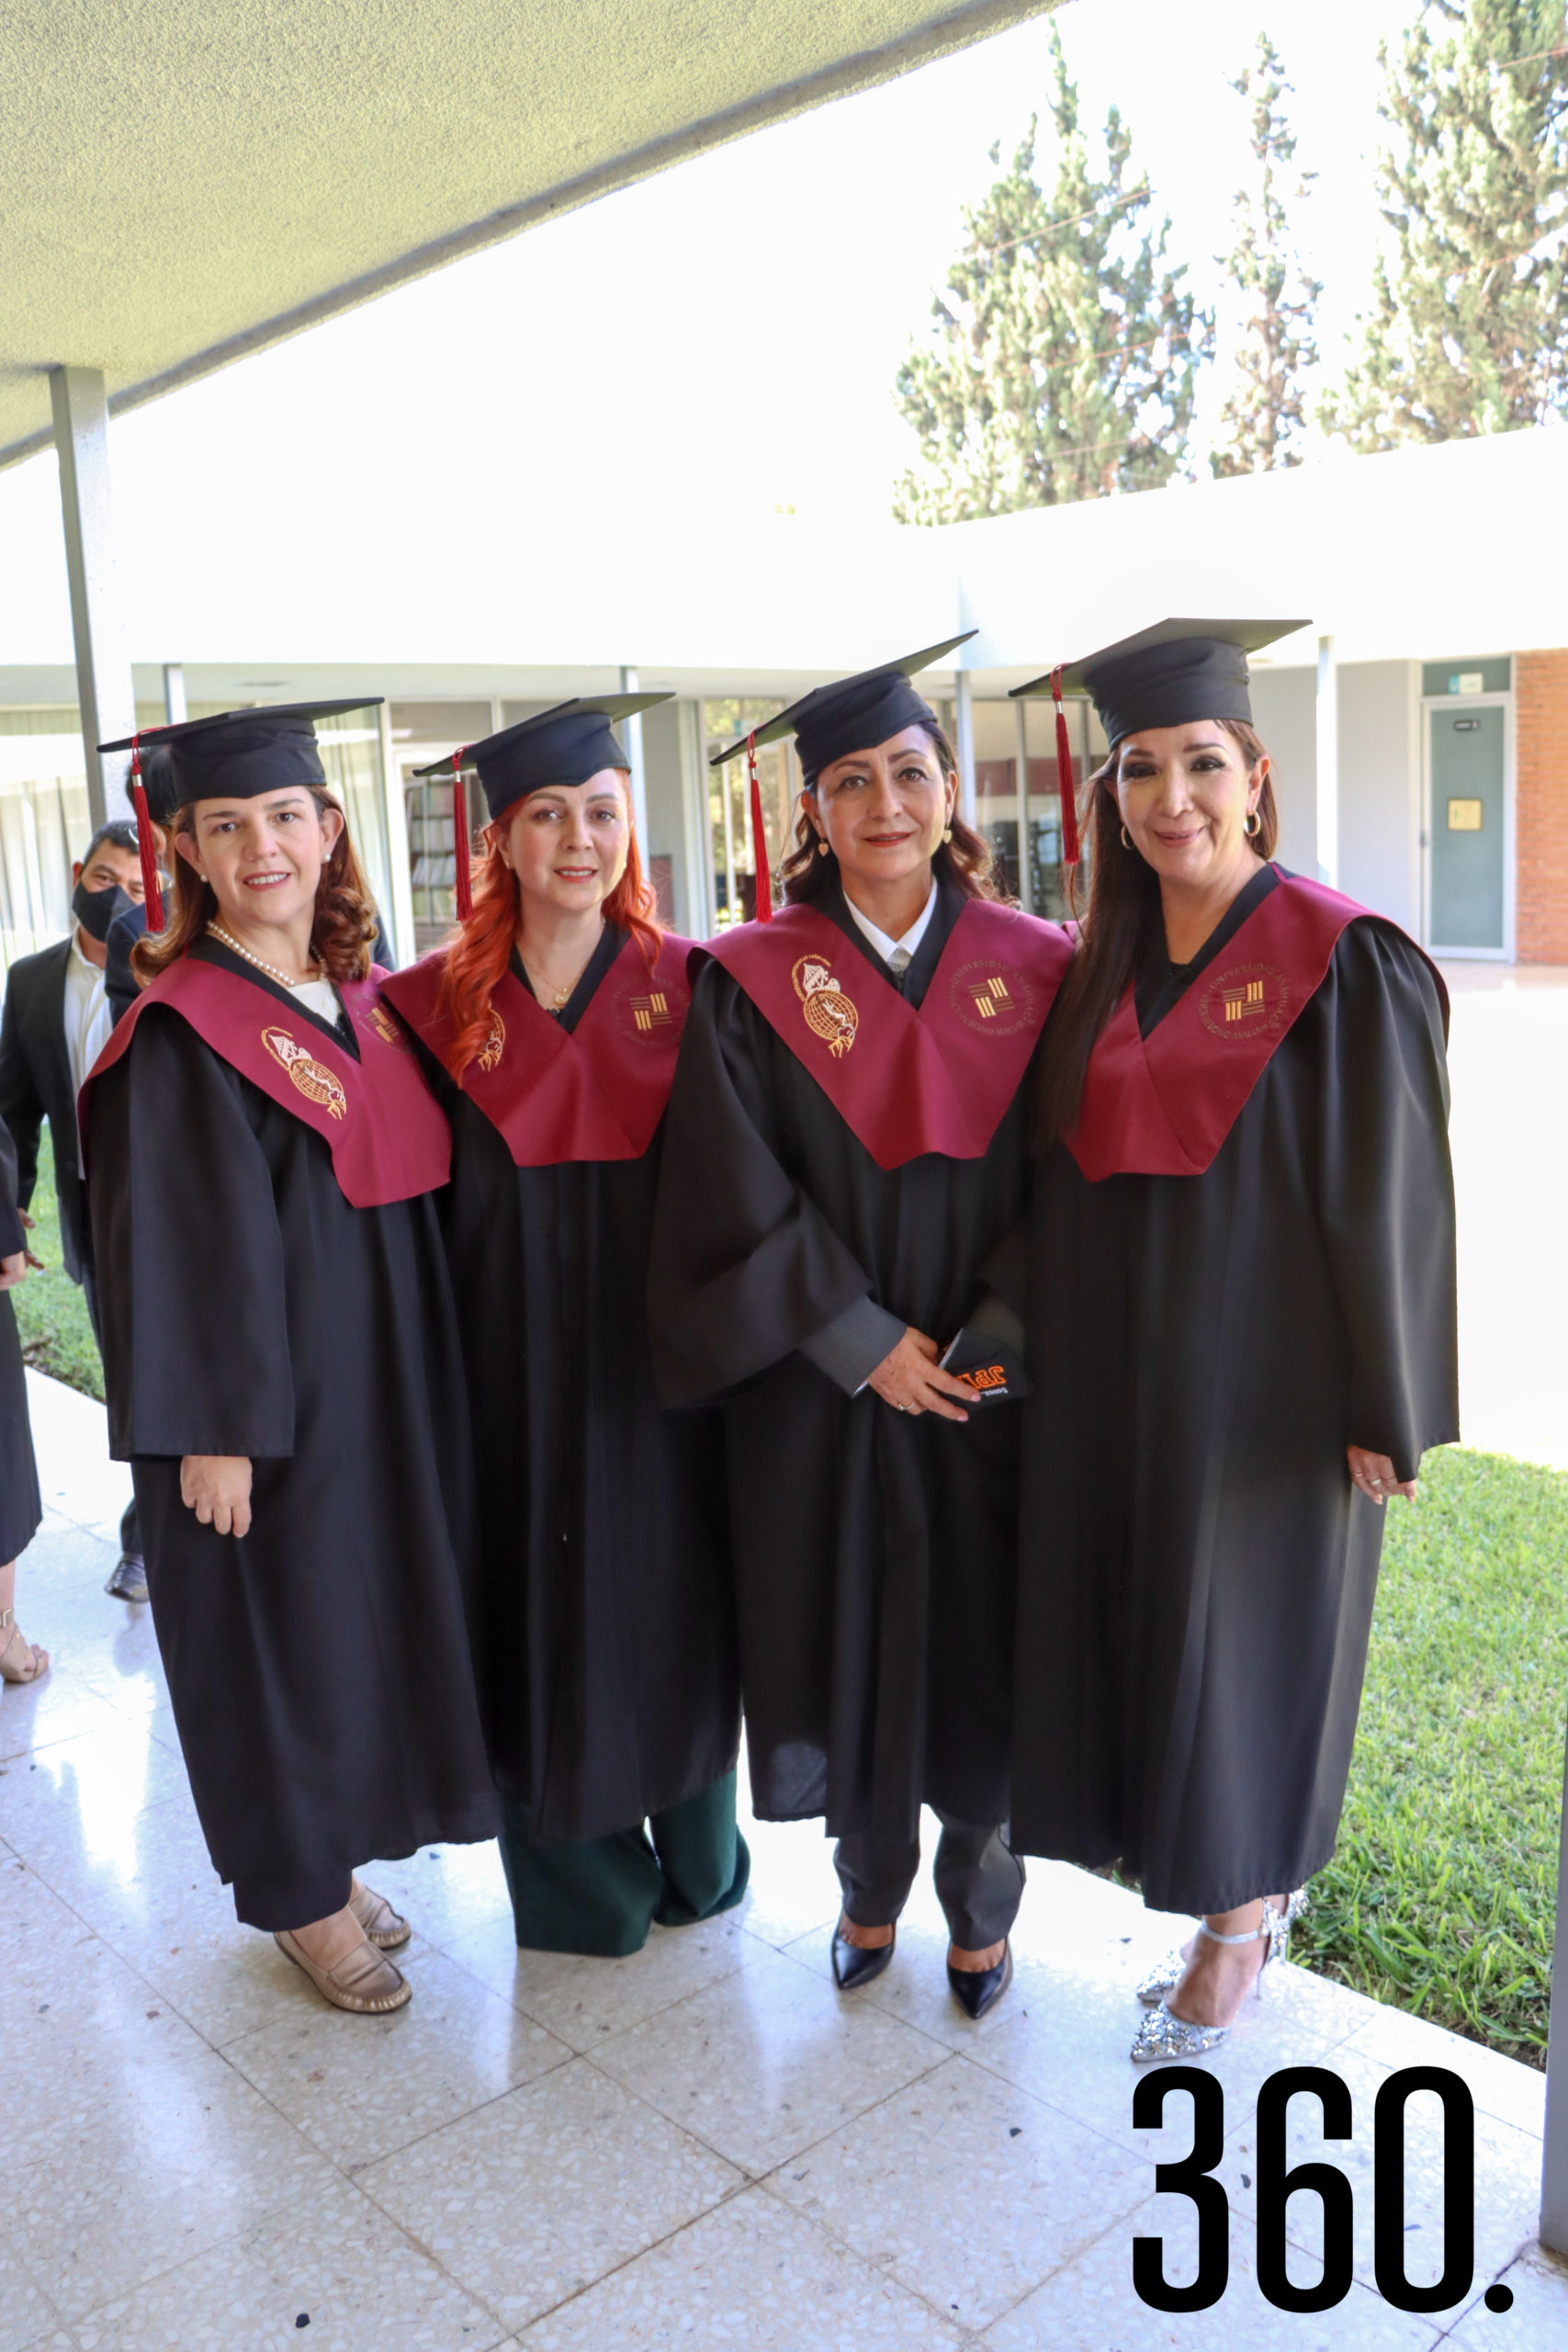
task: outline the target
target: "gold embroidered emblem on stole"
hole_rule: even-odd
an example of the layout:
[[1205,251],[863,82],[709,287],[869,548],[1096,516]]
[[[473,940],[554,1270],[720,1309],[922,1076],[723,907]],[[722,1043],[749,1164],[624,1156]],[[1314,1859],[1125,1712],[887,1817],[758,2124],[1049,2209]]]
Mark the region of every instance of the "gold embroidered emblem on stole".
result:
[[973,992],[973,1001],[976,1013],[983,1019],[994,1019],[999,1008],[1010,1005],[1012,1001],[1005,980],[1000,975],[993,975],[983,985]]
[[488,1074],[498,1067],[502,1057],[506,1038],[506,1031],[501,1016],[492,1005],[491,1009],[491,1025],[484,1041],[476,1057],[478,1067],[481,1072]]
[[840,988],[827,963],[820,956],[807,956],[796,960],[791,977],[802,1003],[805,1020],[813,1033],[828,1044],[831,1055],[840,1058],[853,1045],[858,1027],[858,1012],[852,1000]]
[[348,1101],[342,1084],[333,1071],[316,1058],[291,1034],[278,1027],[263,1030],[262,1042],[289,1076],[294,1086],[311,1102],[326,1109],[334,1120],[342,1121],[346,1115]]
[[671,1021],[667,994],[655,991],[648,996],[632,998],[629,1001],[635,1025],[639,1032],[648,1033],[660,1026],[671,1025]]

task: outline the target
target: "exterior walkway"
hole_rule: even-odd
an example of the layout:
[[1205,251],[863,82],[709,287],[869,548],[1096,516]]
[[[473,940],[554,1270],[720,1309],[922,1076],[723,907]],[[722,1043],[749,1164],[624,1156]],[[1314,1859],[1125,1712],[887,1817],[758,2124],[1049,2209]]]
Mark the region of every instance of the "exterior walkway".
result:
[[[148,1618],[102,1595],[125,1478],[107,1460],[101,1411],[30,1374],[49,1517],[20,1573],[24,1621],[57,1659],[42,1686],[0,1697],[0,1978],[7,1996],[0,2228],[0,2352],[261,2352],[303,2342],[316,2352],[547,2352],[664,2346],[831,2352],[1116,2352],[1260,2340],[1415,2352],[1440,2341],[1537,2352],[1568,2344],[1568,2275],[1535,2251],[1543,2077],[1292,1968],[1210,2066],[1226,2093],[1224,2178],[1233,2214],[1230,2289],[1216,2310],[1178,2318],[1142,2306],[1130,2283],[1134,2235],[1165,2232],[1172,2277],[1192,2275],[1191,2208],[1154,2191],[1154,2163],[1190,2145],[1189,2100],[1177,2095],[1163,2135],[1132,2126],[1132,1984],[1178,1930],[1100,1879],[1036,1866],[1017,1935],[1018,1982],[995,2017],[971,2027],[944,1993],[942,1936],[927,1885],[912,1905],[889,1975],[851,2004],[833,1994],[826,1969],[835,1890],[823,1841],[809,1826],[755,1830],[753,1887],[743,1910],[615,1963],[517,1955],[494,1848],[432,1851],[367,1873],[414,1919],[410,2009],[382,2021],[330,2013],[267,1939],[236,1928],[197,1829]],[[1464,2075],[1476,2102],[1475,2272],[1461,2301],[1427,2318],[1396,2312],[1372,2289],[1371,2112],[1391,2069],[1435,2062]],[[1356,2185],[1356,2281],[1339,2307],[1314,2318],[1271,2312],[1254,2282],[1254,2102],[1267,2074],[1297,2063],[1332,2067],[1354,2096],[1354,2140],[1321,2149],[1310,2099],[1293,2109],[1292,2161],[1322,2153]],[[1413,2279],[1438,2275],[1442,2165],[1435,2099],[1418,2093],[1408,2106],[1404,2242]],[[1315,2197],[1291,2204],[1292,2277],[1314,2278]],[[1480,2300],[1502,2278],[1515,2299],[1505,2319]]]

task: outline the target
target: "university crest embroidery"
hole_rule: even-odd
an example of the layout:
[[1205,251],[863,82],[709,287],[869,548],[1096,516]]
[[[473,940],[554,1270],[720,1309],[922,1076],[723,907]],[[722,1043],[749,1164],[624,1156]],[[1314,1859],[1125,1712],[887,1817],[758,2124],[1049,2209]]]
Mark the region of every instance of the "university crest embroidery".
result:
[[795,961],[791,976],[803,1007],[804,1017],[812,1033],[828,1044],[831,1056],[840,1058],[853,1046],[858,1027],[858,1012],[852,1000],[840,988],[828,965],[820,956],[808,955]]
[[1227,1041],[1241,1041],[1258,1034],[1270,1034],[1280,1029],[1292,994],[1289,979],[1274,967],[1259,963],[1230,966],[1208,984],[1198,1007],[1202,1024],[1211,1034]]
[[640,1033],[648,1034],[657,1027],[671,1025],[671,1018],[667,993],[658,991],[630,1000],[630,1009],[636,1029]]
[[485,1074],[491,1072],[500,1065],[503,1055],[506,1038],[505,1025],[500,1014],[492,1005],[491,1009],[491,1025],[484,1041],[476,1057],[479,1069]]
[[326,1109],[333,1119],[340,1121],[345,1117],[348,1106],[346,1095],[339,1079],[289,1033],[275,1026],[262,1031],[263,1044],[288,1073],[294,1086],[310,1101]]

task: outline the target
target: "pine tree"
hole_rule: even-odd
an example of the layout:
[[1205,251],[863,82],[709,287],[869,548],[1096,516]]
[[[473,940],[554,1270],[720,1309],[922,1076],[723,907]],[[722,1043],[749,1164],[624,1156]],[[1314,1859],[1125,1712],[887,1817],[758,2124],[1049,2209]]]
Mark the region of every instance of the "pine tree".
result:
[[1287,201],[1303,202],[1315,174],[1288,174],[1297,148],[1282,106],[1292,88],[1267,33],[1258,34],[1257,66],[1244,72],[1229,85],[1251,105],[1251,146],[1258,168],[1255,186],[1237,192],[1234,205],[1237,241],[1229,256],[1216,256],[1242,304],[1241,336],[1231,356],[1234,377],[1221,413],[1218,443],[1211,456],[1212,470],[1220,477],[1271,470],[1301,462],[1300,440],[1304,429],[1303,375],[1316,365],[1318,354],[1312,325],[1322,284],[1307,275],[1293,246]]
[[1360,345],[1339,395],[1324,403],[1323,423],[1362,450],[1511,429],[1568,412],[1568,267],[1562,233],[1568,225],[1568,60],[1563,59],[1564,0],[1424,0],[1422,17],[1404,37],[1396,64],[1381,50],[1385,83],[1380,109],[1393,136],[1378,159],[1378,182],[1392,249],[1375,264],[1371,306],[1359,321]]
[[1181,464],[1191,417],[1197,368],[1209,324],[1181,284],[1185,269],[1164,267],[1168,224],[1140,229],[1149,192],[1129,178],[1131,138],[1115,108],[1107,117],[1102,161],[1092,162],[1058,34],[1052,30],[1056,171],[1049,197],[1035,177],[1036,117],[1005,173],[977,207],[964,209],[965,246],[949,270],[947,297],[934,300],[932,342],[911,350],[897,379],[897,404],[919,438],[919,458],[897,486],[893,512],[898,520],[936,524],[1160,484]]

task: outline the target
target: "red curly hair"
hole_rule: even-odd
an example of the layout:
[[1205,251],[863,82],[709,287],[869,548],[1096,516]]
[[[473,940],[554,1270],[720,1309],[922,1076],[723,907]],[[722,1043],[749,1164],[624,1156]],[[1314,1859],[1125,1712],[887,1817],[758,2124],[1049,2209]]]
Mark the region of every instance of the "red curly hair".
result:
[[[458,1080],[483,1047],[490,1034],[491,994],[506,971],[523,911],[517,876],[490,841],[470,865],[472,911],[468,922],[456,928],[442,949],[444,964],[436,1010],[451,1025],[450,1069]],[[603,902],[604,921],[633,935],[651,974],[660,953],[663,933],[657,917],[655,894],[643,870],[635,830],[629,833],[626,863],[621,876]]]

